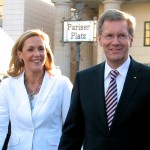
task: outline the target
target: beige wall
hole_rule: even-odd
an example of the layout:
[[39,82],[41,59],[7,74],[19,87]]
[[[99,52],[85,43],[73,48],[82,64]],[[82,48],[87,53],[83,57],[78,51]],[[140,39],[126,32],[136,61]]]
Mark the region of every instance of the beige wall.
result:
[[150,63],[150,46],[144,47],[144,21],[150,21],[150,1],[149,3],[145,3],[129,4],[123,4],[121,8],[121,10],[126,11],[135,16],[137,22],[136,27],[135,33],[135,37],[134,41],[133,46],[131,49],[130,53],[133,57],[135,59],[143,63]]
[[39,28],[48,33],[49,36],[51,41],[51,46],[53,50],[54,32],[54,26],[55,8],[53,3],[51,3],[51,0],[14,0],[16,1],[9,0],[5,0],[4,3],[4,16],[2,24],[3,29],[4,29],[13,40],[16,40],[20,34],[26,30],[34,28],[35,29]]
[[43,30],[44,31],[48,34],[50,38],[51,44],[52,49],[53,49],[54,35],[55,12],[55,8],[53,2],[52,4],[50,0],[25,0],[25,4],[24,19],[24,30],[33,29],[33,28],[36,29],[38,28]]
[[[99,45],[97,41],[98,52],[97,50],[97,63],[99,63],[105,60],[105,56],[102,49]],[[104,11],[104,5],[101,4],[99,7],[99,15],[101,15]],[[99,19],[99,16],[98,17]]]
[[4,16],[3,17],[2,27],[10,37],[14,40],[23,32],[24,16],[24,0],[14,0],[16,1],[8,0],[4,0],[3,13]]

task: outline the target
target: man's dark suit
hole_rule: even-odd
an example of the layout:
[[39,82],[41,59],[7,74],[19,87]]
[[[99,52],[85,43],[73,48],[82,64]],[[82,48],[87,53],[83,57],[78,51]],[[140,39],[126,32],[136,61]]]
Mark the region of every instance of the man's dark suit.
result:
[[88,69],[78,72],[76,76],[72,96],[71,104],[67,118],[63,128],[63,132],[59,146],[59,150],[80,150],[83,141],[84,150],[150,150],[150,86],[150,67],[141,64],[131,59],[131,61],[125,82],[123,89],[112,124],[110,131],[109,131],[107,123],[105,106],[104,85],[104,63],[98,65]]

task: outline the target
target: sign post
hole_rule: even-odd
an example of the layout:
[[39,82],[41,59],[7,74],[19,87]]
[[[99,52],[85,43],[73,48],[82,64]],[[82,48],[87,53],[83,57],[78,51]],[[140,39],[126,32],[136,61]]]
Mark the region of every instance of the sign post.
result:
[[94,20],[90,20],[86,21],[63,21],[63,36],[62,34],[63,39],[63,43],[74,42],[76,42],[76,71],[80,70],[79,69],[80,55],[80,46],[81,42],[87,42],[96,41],[96,21]]

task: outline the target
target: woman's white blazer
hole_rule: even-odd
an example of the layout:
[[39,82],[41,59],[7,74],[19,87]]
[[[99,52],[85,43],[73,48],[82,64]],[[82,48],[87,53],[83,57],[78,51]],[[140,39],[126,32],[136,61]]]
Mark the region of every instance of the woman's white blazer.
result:
[[8,150],[57,150],[61,135],[63,122],[64,122],[70,105],[70,101],[72,86],[71,82],[68,78],[61,75],[54,76],[50,76],[46,71],[45,74],[42,85],[35,104],[34,108],[31,113],[30,105],[28,97],[24,83],[24,72],[18,77],[14,78],[10,77],[7,79],[3,80],[0,86],[0,150],[1,150],[7,133],[9,119],[11,122],[11,135],[8,146]]

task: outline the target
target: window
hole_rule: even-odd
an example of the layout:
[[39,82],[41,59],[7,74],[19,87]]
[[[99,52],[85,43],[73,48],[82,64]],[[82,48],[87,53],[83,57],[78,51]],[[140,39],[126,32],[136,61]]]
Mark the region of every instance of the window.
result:
[[150,46],[150,21],[146,21],[144,25],[144,46]]

